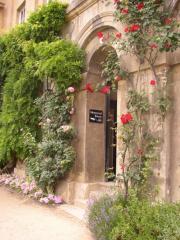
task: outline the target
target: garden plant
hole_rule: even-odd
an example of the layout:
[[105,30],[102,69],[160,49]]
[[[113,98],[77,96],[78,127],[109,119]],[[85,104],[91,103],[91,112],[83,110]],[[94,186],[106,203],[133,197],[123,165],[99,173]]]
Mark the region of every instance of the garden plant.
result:
[[66,11],[67,5],[52,0],[49,4],[42,6],[29,16],[26,22],[16,27],[8,33],[0,37],[0,69],[1,89],[0,124],[0,167],[2,172],[11,172],[14,168],[17,161],[24,161],[26,165],[26,171],[28,176],[35,180],[37,185],[45,192],[54,192],[56,183],[58,179],[63,177],[71,168],[75,159],[75,152],[72,146],[72,141],[74,137],[74,132],[73,128],[70,124],[74,110],[73,105],[74,95],[80,84],[81,80],[81,75],[84,65],[84,54],[82,50],[69,40],[62,39],[62,29],[66,22]]
[[[118,153],[118,157],[121,171],[117,176],[122,184],[121,194],[111,197],[105,196],[100,199],[95,201],[90,207],[89,218],[89,225],[98,240],[119,240],[148,239],[152,240],[161,239],[177,240],[180,238],[179,211],[179,204],[157,203],[154,198],[157,193],[153,178],[154,177],[153,166],[160,161],[164,141],[163,137],[166,118],[171,106],[171,100],[169,95],[170,83],[170,70],[169,66],[157,67],[157,59],[164,53],[169,53],[175,51],[179,46],[179,36],[178,29],[179,25],[166,5],[165,1],[161,0],[142,1],[136,0],[114,0],[115,12],[115,20],[121,23],[123,30],[122,32],[114,32],[108,33],[98,32],[97,36],[104,47],[108,45],[112,46],[118,53],[111,51],[108,56],[104,64],[102,75],[105,79],[101,87],[108,89],[107,94],[111,91],[116,91],[117,87],[121,81],[126,81],[127,91],[127,111],[118,117],[117,137],[121,143],[121,148]],[[127,55],[135,59],[139,66],[137,72],[132,74],[127,69],[123,64],[123,58]]]

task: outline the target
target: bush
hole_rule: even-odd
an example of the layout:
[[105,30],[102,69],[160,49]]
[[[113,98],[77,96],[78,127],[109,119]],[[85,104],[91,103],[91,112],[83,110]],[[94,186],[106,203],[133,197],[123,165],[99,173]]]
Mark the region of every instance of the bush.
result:
[[[84,64],[84,53],[75,44],[70,41],[62,39],[61,31],[66,21],[66,4],[62,4],[57,1],[53,1],[48,4],[41,6],[38,10],[31,14],[27,21],[23,24],[17,26],[8,33],[0,37],[0,77],[1,81],[0,86],[0,168],[4,168],[9,162],[13,161],[15,166],[16,160],[23,160],[29,157],[29,152],[24,142],[24,134],[31,134],[36,143],[43,142],[42,135],[42,129],[39,125],[39,120],[43,115],[35,103],[41,94],[44,83],[53,79],[56,92],[63,94],[68,87],[72,85],[77,88],[80,84],[81,80],[81,74]],[[70,106],[61,104],[62,112],[61,116],[65,120],[62,124],[67,123],[64,114],[70,115],[67,108]],[[69,141],[67,145],[72,145]],[[64,153],[63,156],[68,155]],[[70,153],[72,152],[70,148]]]
[[140,200],[133,195],[125,202],[122,196],[119,195],[113,198],[107,196],[102,198],[97,201],[90,207],[89,222],[90,229],[98,240],[165,240],[180,240],[180,203],[158,203],[153,205],[149,201],[145,200]]

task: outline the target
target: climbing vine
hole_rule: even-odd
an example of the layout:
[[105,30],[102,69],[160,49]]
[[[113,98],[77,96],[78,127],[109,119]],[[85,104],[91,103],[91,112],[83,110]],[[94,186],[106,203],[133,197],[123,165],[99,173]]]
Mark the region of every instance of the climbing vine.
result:
[[[114,0],[115,10],[115,20],[123,24],[124,32],[108,33],[98,32],[97,35],[101,44],[110,45],[114,46],[117,50],[119,58],[115,52],[110,52],[105,62],[102,74],[105,79],[104,84],[108,86],[113,91],[116,87],[118,82],[126,80],[127,89],[127,111],[122,114],[119,118],[120,123],[117,130],[117,136],[121,142],[121,148],[118,154],[121,172],[118,177],[123,180],[125,198],[127,199],[131,187],[137,190],[137,194],[141,196],[149,192],[151,187],[149,179],[153,173],[152,169],[153,163],[159,159],[163,143],[163,135],[165,118],[170,106],[170,99],[168,95],[169,78],[168,75],[169,70],[167,66],[160,70],[156,65],[157,60],[162,52],[174,52],[179,46],[179,34],[177,30],[178,26],[177,21],[171,16],[171,12],[165,7],[165,1],[149,0],[151,1],[128,0]],[[138,64],[138,72],[132,74],[124,67],[122,59],[127,54],[133,57]],[[150,89],[147,93],[147,88]],[[149,69],[147,72],[145,69]],[[152,118],[154,122],[151,122]]]
[[[71,85],[78,89],[81,79],[81,74],[84,64],[84,53],[74,44],[70,41],[62,38],[61,30],[66,22],[66,11],[67,5],[52,0],[49,4],[41,6],[38,10],[31,14],[27,21],[23,24],[18,26],[9,33],[0,37],[0,78],[3,82],[1,92],[2,99],[0,115],[0,167],[5,171],[12,170],[15,165],[17,160],[26,160],[27,166],[27,174],[36,179],[37,183],[46,191],[54,186],[57,178],[63,176],[70,168],[75,158],[75,154],[71,144],[74,134],[70,131],[64,133],[61,127],[70,124],[71,116],[73,105],[73,97],[68,97],[67,89]],[[51,123],[47,123],[48,119],[51,119]]]

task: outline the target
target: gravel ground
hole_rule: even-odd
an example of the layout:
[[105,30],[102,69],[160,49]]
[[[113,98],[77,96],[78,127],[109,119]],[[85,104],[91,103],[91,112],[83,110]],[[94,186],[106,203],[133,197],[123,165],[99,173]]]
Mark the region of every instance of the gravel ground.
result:
[[12,193],[7,189],[3,187],[0,187],[0,240],[93,240],[93,239],[89,231],[83,223],[79,220],[63,211],[60,207],[56,208],[43,206],[27,198],[22,197],[14,193]]

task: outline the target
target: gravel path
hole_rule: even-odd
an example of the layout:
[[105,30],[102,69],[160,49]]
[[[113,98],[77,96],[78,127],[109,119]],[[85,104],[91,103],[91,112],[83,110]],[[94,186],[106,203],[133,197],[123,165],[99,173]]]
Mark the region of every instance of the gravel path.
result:
[[61,209],[61,207],[55,208],[50,207],[42,206],[27,198],[23,198],[17,194],[13,194],[3,187],[0,187],[0,240],[93,240],[93,239],[90,233],[83,223],[74,217],[68,214]]

